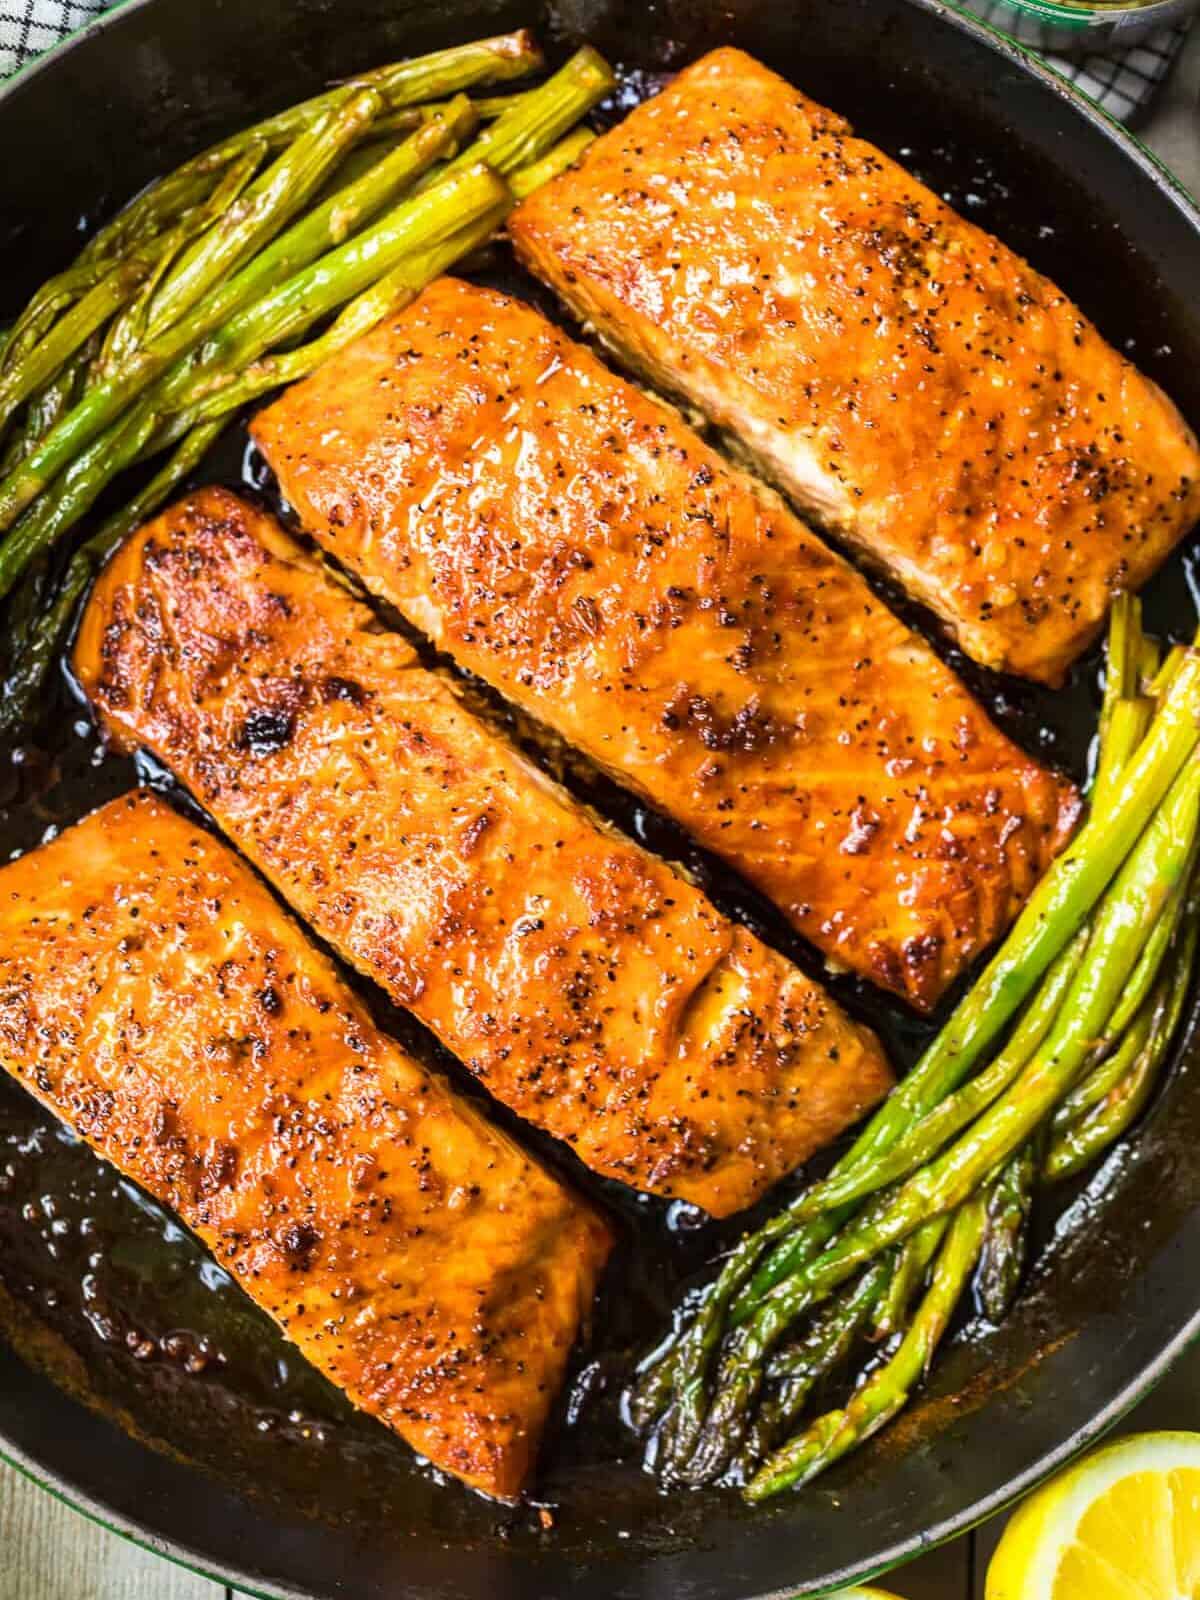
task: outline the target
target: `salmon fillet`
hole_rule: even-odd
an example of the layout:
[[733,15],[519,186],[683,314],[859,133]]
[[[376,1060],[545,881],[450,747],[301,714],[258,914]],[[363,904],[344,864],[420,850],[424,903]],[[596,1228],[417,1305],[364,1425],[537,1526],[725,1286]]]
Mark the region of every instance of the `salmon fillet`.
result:
[[1196,438],[1160,389],[1111,348],[1063,292],[993,237],[966,221],[843,121],[736,48],[707,54],[590,147],[578,167],[529,197],[508,222],[519,255],[615,348],[659,383],[685,396],[731,433],[805,511],[932,609],[973,657],[987,665],[1054,684],[1099,631],[1113,591],[1140,586],[1200,515],[1200,458]]
[[525,304],[445,278],[400,316],[355,345],[256,417],[253,431],[302,521],[328,549],[445,650],[682,824],[774,900],[826,956],[928,1009],[971,959],[1001,933],[1069,831],[1078,809],[1077,793],[1002,736],[933,652],[773,495],[727,465],[670,410],[622,380]]
[[50,843],[0,870],[0,1064],[96,1151],[178,1214],[314,1365],[364,1411],[386,1423],[432,1462],[490,1496],[513,1498],[531,1470],[546,1417],[612,1242],[606,1224],[448,1087],[382,1034],[333,969],[232,851],[148,793],[135,792],[112,802]]
[[420,1017],[503,1103],[565,1141],[598,1173],[726,1215],[744,1207],[883,1096],[891,1080],[880,1046],[805,975],[726,918],[669,867],[591,817],[461,704],[444,677],[423,669],[409,643],[381,625],[268,518],[215,489],[184,501],[130,540],[102,575],[83,620],[74,662],[82,684],[112,735],[156,752],[307,921],[344,956]]

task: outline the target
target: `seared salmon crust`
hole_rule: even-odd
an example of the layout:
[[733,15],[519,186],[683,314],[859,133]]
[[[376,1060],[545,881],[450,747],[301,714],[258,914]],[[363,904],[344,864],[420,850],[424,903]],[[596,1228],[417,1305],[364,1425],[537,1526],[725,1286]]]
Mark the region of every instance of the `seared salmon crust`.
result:
[[775,496],[729,466],[671,411],[616,375],[524,303],[445,278],[402,314],[357,343],[255,418],[253,431],[302,521],[325,546],[444,650],[668,814],[773,899],[825,956],[926,1008],[1006,926],[1069,833],[1080,804],[1075,790],[1006,739],[929,647],[876,599],[861,576],[817,539]]
[[113,801],[51,843],[0,869],[0,1064],[95,1150],[180,1216],[309,1360],[361,1409],[386,1423],[435,1464],[492,1496],[513,1499],[533,1466],[546,1418],[612,1242],[605,1223],[441,1080],[382,1034],[333,968],[228,847],[145,791]]
[[1200,453],[1195,436],[1160,389],[1110,346],[1064,293],[998,240],[966,220],[843,121],[741,51],[724,47],[701,58],[589,147],[578,166],[525,200],[508,224],[520,256],[624,357],[711,416],[812,516],[937,613],[969,654],[989,666],[1056,684],[1101,628],[1113,591],[1139,588],[1200,516]]
[[101,576],[83,620],[74,659],[79,678],[112,735],[157,753],[303,917],[346,958],[422,1019],[502,1103],[567,1142],[598,1173],[726,1215],[743,1208],[883,1097],[892,1080],[880,1046],[815,983],[728,918],[667,865],[592,818],[461,703],[445,677],[422,668],[412,647],[373,616],[272,521],[225,492],[209,489],[179,504],[132,537]]

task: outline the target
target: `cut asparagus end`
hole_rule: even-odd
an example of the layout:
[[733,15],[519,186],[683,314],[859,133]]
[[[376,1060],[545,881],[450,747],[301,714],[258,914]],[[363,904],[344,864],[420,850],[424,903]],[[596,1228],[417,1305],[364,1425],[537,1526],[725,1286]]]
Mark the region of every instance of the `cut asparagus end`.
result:
[[590,110],[611,91],[616,81],[611,68],[595,50],[585,46],[543,85],[527,93],[490,127],[451,165],[451,169],[482,161],[504,176],[541,159]]
[[596,137],[590,129],[579,127],[569,133],[541,158],[518,168],[508,178],[516,199],[521,200],[574,165]]

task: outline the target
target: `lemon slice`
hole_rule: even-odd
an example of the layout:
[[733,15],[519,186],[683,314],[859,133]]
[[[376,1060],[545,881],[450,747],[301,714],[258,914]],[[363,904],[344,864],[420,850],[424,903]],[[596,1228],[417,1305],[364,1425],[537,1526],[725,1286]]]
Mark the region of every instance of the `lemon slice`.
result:
[[984,1600],[1191,1600],[1200,1594],[1200,1433],[1162,1432],[1130,1436],[1095,1452],[1061,1474],[1026,1501],[1008,1524],[988,1570]]

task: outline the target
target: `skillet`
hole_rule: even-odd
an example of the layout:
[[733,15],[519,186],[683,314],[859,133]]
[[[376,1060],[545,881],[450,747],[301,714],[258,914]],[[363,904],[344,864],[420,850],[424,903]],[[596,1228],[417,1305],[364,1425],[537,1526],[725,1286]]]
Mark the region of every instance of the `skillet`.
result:
[[[0,1084],[0,1450],[43,1483],[124,1534],[244,1589],[272,1596],[466,1600],[602,1595],[608,1600],[730,1600],[818,1592],[878,1572],[995,1511],[1116,1421],[1200,1330],[1200,1294],[1192,1267],[1200,1247],[1200,1040],[1193,1014],[1164,1093],[1134,1138],[1054,1212],[1027,1292],[1002,1330],[968,1323],[902,1424],[805,1493],[752,1513],[727,1494],[658,1495],[619,1426],[615,1396],[630,1356],[661,1326],[679,1282],[713,1255],[723,1236],[687,1214],[603,1190],[626,1240],[571,1388],[572,1413],[551,1446],[539,1488],[552,1527],[532,1508],[510,1513],[436,1481],[375,1425],[352,1420],[171,1221],[64,1135],[16,1089]],[[1176,399],[1195,424],[1200,415],[1200,213],[1151,157],[1060,81],[937,0],[563,0],[535,15],[535,0],[132,0],[0,92],[0,308],[11,306],[72,253],[77,234],[152,177],[218,136],[357,68],[528,23],[557,55],[587,37],[624,69],[615,112],[714,43],[738,42],[840,112],[1057,279]],[[21,849],[135,781],[132,764],[98,756],[94,734],[62,681],[30,746],[0,755],[0,854]],[[1096,716],[1095,657],[1056,695],[990,677],[951,659],[1014,736],[1082,776]],[[689,858],[720,900],[805,961],[766,908],[693,855],[673,832],[599,785],[587,795],[658,849]],[[1194,626],[1193,568],[1185,547],[1148,591],[1147,625],[1183,636]],[[902,1063],[926,1034],[887,1001],[842,983],[839,996],[881,1028]],[[237,428],[198,475],[271,492]],[[530,296],[533,286],[500,262],[491,279]]]

